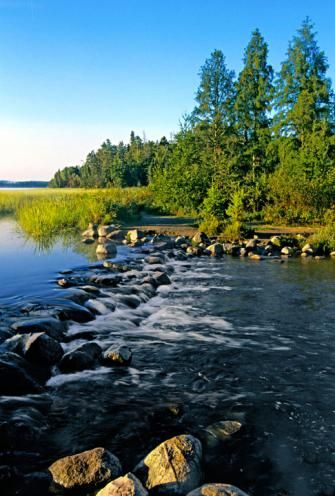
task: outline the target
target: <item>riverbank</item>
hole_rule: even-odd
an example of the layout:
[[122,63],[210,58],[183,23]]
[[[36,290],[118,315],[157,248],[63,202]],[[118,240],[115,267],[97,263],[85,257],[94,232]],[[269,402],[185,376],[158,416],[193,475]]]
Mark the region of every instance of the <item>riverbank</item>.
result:
[[[15,381],[1,379],[0,420],[2,461],[5,465],[1,484],[14,494],[47,494],[52,480],[47,468],[59,458],[102,446],[117,457],[122,467],[109,478],[134,471],[145,490],[153,490],[137,466],[160,442],[185,434],[195,457],[196,474],[193,489],[202,482],[226,482],[239,486],[250,494],[295,495],[304,487],[306,494],[326,494],[331,485],[332,474],[326,447],[330,425],[327,416],[331,384],[324,354],[329,354],[332,299],[334,288],[334,264],[331,260],[318,264],[312,262],[313,257],[301,258],[268,256],[258,265],[249,257],[197,256],[195,242],[133,231],[128,237],[132,245],[125,260],[116,263],[111,259],[61,273],[54,282],[54,298],[33,300],[2,314],[2,374],[15,374]],[[280,459],[283,448],[296,476]],[[96,465],[98,454],[95,450],[85,457]],[[165,463],[161,447],[156,458],[161,467]],[[309,466],[312,453],[324,453]],[[81,487],[81,495],[91,491],[91,487]],[[103,481],[91,480],[97,490]],[[314,273],[319,284],[310,283]],[[312,399],[317,390],[317,402]],[[184,495],[191,487],[180,491]],[[171,474],[167,467],[164,476]],[[302,452],[307,461],[301,461]]]

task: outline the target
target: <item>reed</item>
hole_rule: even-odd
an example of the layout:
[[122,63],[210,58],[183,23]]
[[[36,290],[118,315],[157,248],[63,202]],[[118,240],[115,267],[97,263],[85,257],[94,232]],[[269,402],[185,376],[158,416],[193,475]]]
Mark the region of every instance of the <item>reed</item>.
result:
[[23,229],[29,234],[36,237],[61,233],[62,231],[72,229],[84,229],[90,221],[100,223],[118,221],[128,221],[137,217],[144,208],[150,208],[152,204],[152,195],[148,188],[141,188],[116,188],[91,190],[73,189],[54,189],[10,191],[0,191],[0,215],[14,215]]

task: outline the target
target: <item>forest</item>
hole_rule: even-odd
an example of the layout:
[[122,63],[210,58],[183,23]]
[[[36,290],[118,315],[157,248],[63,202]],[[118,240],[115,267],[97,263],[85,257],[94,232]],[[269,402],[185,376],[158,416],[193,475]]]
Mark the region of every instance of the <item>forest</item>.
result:
[[107,139],[97,151],[91,151],[82,166],[67,167],[58,171],[49,183],[51,187],[96,188],[148,186],[154,195],[156,205],[167,212],[194,214],[201,220],[203,228],[214,233],[225,228],[237,233],[246,220],[295,224],[323,223],[324,219],[334,219],[335,185],[335,106],[334,93],[328,73],[329,66],[326,55],[319,46],[313,23],[307,18],[289,43],[285,58],[276,74],[268,59],[269,46],[258,29],[253,32],[243,55],[243,67],[238,75],[228,67],[222,50],[214,50],[201,67],[199,86],[195,95],[195,106],[192,112],[182,118],[178,132],[169,140],[164,137],[154,142],[131,133],[129,143],[113,144]]

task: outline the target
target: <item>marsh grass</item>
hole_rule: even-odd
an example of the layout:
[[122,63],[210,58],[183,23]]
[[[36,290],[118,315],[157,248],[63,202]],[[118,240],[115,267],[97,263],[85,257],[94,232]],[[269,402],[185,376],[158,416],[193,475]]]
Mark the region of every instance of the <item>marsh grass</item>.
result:
[[147,188],[113,188],[109,189],[90,190],[74,189],[49,189],[10,191],[0,191],[0,215],[14,215],[25,232],[34,237],[50,236],[72,229],[84,229],[89,222],[100,223],[118,221],[127,221],[135,219],[143,209],[152,207],[152,195]]

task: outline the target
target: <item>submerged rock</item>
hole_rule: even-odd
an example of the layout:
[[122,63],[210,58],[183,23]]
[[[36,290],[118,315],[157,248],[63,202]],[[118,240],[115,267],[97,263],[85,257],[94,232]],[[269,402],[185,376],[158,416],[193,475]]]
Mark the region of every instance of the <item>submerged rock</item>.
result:
[[201,442],[197,439],[190,435],[179,435],[162,443],[146,456],[143,461],[138,464],[134,471],[147,489],[155,494],[178,495],[183,495],[196,488],[201,481],[202,475],[201,469],[202,449]]
[[104,448],[99,447],[93,449],[59,459],[52,464],[49,468],[55,486],[65,489],[86,491],[98,489],[111,480],[121,475],[122,469],[118,458]]
[[143,486],[141,482],[131,473],[129,473],[124,476],[118,478],[114,480],[109,483],[102,489],[98,492],[96,496],[147,496],[148,494],[147,490]]
[[214,483],[206,484],[196,489],[191,492],[189,492],[187,496],[248,496],[246,493],[235,486],[228,484]]
[[104,365],[115,366],[126,365],[130,365],[132,358],[132,352],[130,348],[126,346],[122,345],[123,346],[112,346],[106,350],[103,354]]
[[94,342],[88,342],[90,343],[85,343],[79,346],[73,350],[65,354],[59,364],[59,369],[65,373],[69,373],[93,368],[96,366],[102,355],[102,350],[98,344]]

